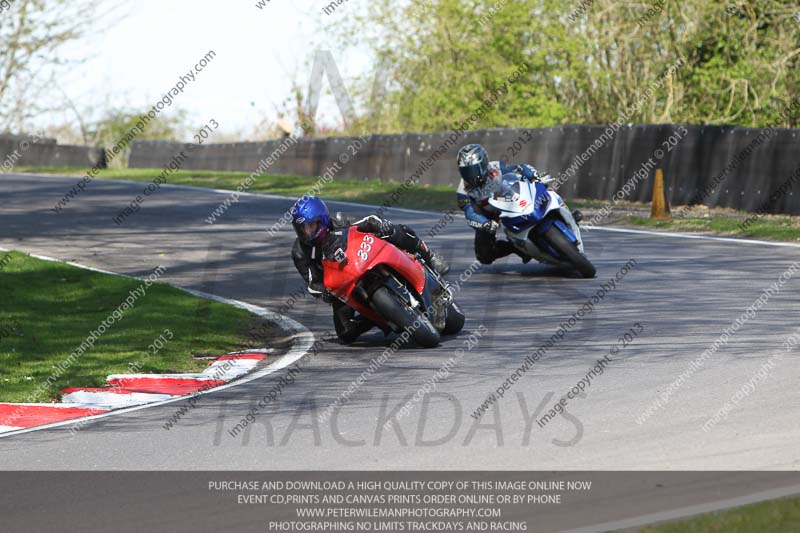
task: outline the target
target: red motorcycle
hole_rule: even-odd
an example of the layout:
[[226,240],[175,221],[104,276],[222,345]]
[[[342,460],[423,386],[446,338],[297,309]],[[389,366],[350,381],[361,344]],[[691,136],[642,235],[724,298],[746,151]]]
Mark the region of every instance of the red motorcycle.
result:
[[346,245],[343,255],[335,260],[323,259],[324,285],[329,292],[383,329],[388,328],[400,335],[405,331],[415,343],[423,347],[436,347],[440,341],[440,336],[458,333],[464,325],[465,317],[451,295],[444,280],[429,266],[420,259],[371,234],[360,232],[354,226],[344,230],[343,241]]

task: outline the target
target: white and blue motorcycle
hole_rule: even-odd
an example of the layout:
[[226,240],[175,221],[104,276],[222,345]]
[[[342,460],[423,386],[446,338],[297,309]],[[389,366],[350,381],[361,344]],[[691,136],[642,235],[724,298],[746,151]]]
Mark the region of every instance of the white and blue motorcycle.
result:
[[542,263],[573,269],[586,278],[594,278],[597,270],[585,255],[580,229],[572,214],[561,197],[547,187],[548,179],[533,183],[513,173],[503,175],[501,184],[489,199],[489,204],[500,211],[500,221],[510,242],[520,251]]

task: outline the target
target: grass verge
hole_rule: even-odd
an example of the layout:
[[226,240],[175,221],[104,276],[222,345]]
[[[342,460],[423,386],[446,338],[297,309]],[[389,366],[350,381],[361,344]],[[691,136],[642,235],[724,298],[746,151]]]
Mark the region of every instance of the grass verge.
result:
[[[39,260],[18,252],[0,253],[0,402],[38,402],[58,399],[61,388],[104,386],[107,374],[139,372],[189,372],[202,370],[209,362],[192,355],[222,354],[246,346],[248,334],[257,318],[241,309],[195,297],[173,287],[156,283],[113,323],[82,356],[70,358],[70,354],[124,302],[130,291],[141,287],[142,281],[98,273],[61,263]],[[172,337],[160,350],[150,345],[168,329]],[[57,378],[47,387],[41,387],[51,375]]]
[[800,217],[780,216],[771,215],[759,218],[742,228],[740,226],[749,214],[743,213],[741,218],[725,217],[697,217],[677,218],[667,221],[658,221],[642,216],[629,216],[622,219],[622,223],[632,225],[672,231],[712,233],[723,235],[782,241],[800,241]]
[[710,532],[729,533],[795,532],[800,531],[800,498],[794,498],[770,501],[754,504],[731,510],[705,514],[691,519],[645,527],[637,530],[637,533],[706,533]]
[[[769,215],[760,217],[743,229],[738,226],[753,214],[729,209],[684,208],[686,216],[667,221],[654,221],[641,214],[649,212],[649,204],[620,202],[616,216],[609,219],[611,225],[637,226],[670,231],[708,233],[731,236],[783,241],[800,241],[800,217]],[[324,199],[347,201],[366,204],[381,205],[399,188],[399,183],[374,180],[336,179],[324,186]],[[406,189],[392,206],[426,210],[443,211],[455,207],[454,186],[439,186],[421,185]],[[170,183],[230,190],[235,190],[249,174],[244,172],[202,171],[181,170],[169,177]],[[261,175],[248,191],[276,194],[292,197],[302,197],[320,178],[314,177],[279,175]],[[98,174],[99,179],[114,179],[149,182],[157,177],[162,169],[105,169]],[[22,167],[15,170],[21,172],[82,176],[86,169],[71,167]],[[590,219],[592,212],[607,204],[602,200],[568,198],[570,208],[578,208],[585,211],[586,219]]]

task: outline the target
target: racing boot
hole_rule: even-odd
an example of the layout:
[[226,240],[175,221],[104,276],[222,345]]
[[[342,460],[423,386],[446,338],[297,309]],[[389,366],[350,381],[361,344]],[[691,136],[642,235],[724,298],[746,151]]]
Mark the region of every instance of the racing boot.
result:
[[445,290],[437,290],[432,292],[432,299],[433,315],[431,318],[432,325],[440,332],[444,329],[446,325],[447,309],[450,302],[449,293]]
[[375,324],[364,316],[359,315],[348,320],[341,334],[337,333],[340,339],[343,344],[350,344],[356,340],[360,335],[370,330]]
[[362,334],[370,330],[375,324],[362,315],[356,315],[355,310],[340,302],[333,302],[334,326],[337,336],[343,344],[349,344],[353,342]]
[[441,276],[443,276],[449,272],[450,268],[447,262],[438,253],[433,252],[421,239],[417,248],[417,252],[421,258],[437,272]]
[[442,276],[448,273],[450,269],[449,265],[444,258],[437,253],[433,252],[431,255],[431,263],[434,269]]
[[532,257],[518,250],[515,250],[515,252],[522,260],[523,264],[525,264],[529,263],[532,259]]
[[577,209],[576,209],[571,212],[576,224],[583,220],[583,215],[581,211]]
[[525,265],[533,258],[525,254],[516,248],[511,242],[504,240],[499,240],[495,242],[496,257],[499,258],[504,257],[513,253],[519,256],[522,260]]

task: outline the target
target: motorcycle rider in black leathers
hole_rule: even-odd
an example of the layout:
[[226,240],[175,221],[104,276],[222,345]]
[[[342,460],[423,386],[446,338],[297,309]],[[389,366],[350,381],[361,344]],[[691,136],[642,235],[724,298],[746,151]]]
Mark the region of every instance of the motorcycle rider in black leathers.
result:
[[313,296],[322,299],[332,305],[335,330],[340,341],[346,344],[354,342],[360,335],[372,328],[375,324],[361,315],[356,316],[355,311],[344,303],[325,291],[322,258],[337,260],[344,252],[345,244],[341,230],[354,225],[359,231],[372,234],[388,242],[409,253],[417,255],[443,276],[449,269],[446,262],[425,244],[410,227],[402,224],[394,224],[373,214],[351,224],[339,215],[331,217],[323,201],[315,197],[304,196],[296,202],[291,211],[293,226],[298,236],[293,245],[291,254],[295,266],[307,284],[309,293]]

